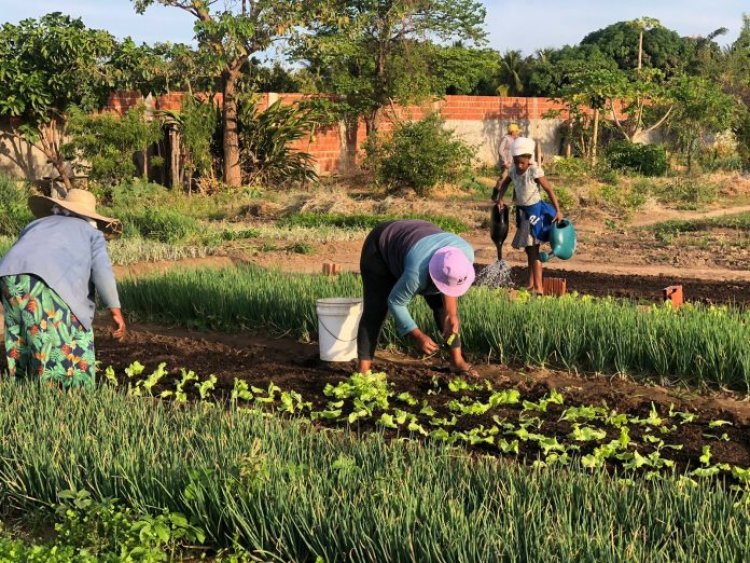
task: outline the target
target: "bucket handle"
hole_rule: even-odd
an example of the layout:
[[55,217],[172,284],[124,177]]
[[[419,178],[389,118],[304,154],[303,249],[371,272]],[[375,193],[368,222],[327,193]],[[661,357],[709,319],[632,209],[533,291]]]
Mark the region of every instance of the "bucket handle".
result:
[[353,339],[349,340],[345,340],[341,339],[336,335],[332,333],[324,323],[322,319],[319,319],[319,326],[320,326],[334,339],[342,343],[346,343],[346,344],[354,342],[358,339],[357,338],[356,335]]

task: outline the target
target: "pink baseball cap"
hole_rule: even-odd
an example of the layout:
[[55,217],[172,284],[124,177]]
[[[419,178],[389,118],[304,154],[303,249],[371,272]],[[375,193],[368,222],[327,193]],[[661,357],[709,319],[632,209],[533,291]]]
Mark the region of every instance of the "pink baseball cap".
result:
[[475,278],[475,271],[472,263],[466,256],[463,251],[456,247],[448,246],[437,250],[429,262],[429,273],[434,283],[440,292],[451,297],[458,297],[466,293],[473,283]]

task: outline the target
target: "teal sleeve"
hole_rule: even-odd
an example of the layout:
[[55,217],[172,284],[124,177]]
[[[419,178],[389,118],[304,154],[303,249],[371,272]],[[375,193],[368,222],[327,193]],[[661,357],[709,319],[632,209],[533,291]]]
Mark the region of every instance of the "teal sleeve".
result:
[[400,336],[404,336],[414,330],[417,326],[410,313],[407,306],[414,298],[418,293],[421,285],[418,273],[412,270],[407,270],[399,279],[392,289],[388,299],[388,307],[391,314],[393,315],[397,331]]

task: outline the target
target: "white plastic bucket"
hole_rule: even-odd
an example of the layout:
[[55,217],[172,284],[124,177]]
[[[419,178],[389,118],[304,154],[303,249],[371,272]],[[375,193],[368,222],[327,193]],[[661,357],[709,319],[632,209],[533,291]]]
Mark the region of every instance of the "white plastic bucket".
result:
[[341,361],[349,361],[357,357],[357,333],[363,307],[361,298],[326,298],[317,300],[318,329],[319,337],[320,359],[324,361],[336,362]]

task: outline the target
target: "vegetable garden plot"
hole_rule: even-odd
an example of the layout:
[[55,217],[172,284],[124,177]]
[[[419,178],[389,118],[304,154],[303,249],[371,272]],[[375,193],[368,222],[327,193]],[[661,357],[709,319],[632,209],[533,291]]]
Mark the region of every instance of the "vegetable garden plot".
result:
[[[351,376],[351,365],[328,365],[317,361],[312,347],[283,341],[266,348],[258,344],[236,348],[222,344],[141,333],[124,348],[105,340],[99,342],[99,354],[105,365],[114,361],[115,370],[109,372],[134,394],[181,402],[220,397],[244,407],[259,407],[284,416],[304,417],[322,425],[348,427],[359,430],[380,430],[392,437],[424,439],[544,466],[579,463],[588,468],[626,469],[653,478],[687,471],[688,478],[727,477],[735,484],[743,484],[750,476],[750,429],[744,409],[733,412],[709,406],[705,400],[693,402],[661,396],[651,388],[624,384],[610,387],[608,380],[582,390],[571,378],[559,385],[527,382],[528,377],[515,377],[515,381],[498,380],[487,367],[482,370],[491,379],[480,383],[451,378],[443,369],[387,364],[388,376]],[[173,366],[189,366],[195,369],[168,369]],[[145,364],[130,363],[140,356]],[[151,351],[148,356],[140,355],[145,348]]]

